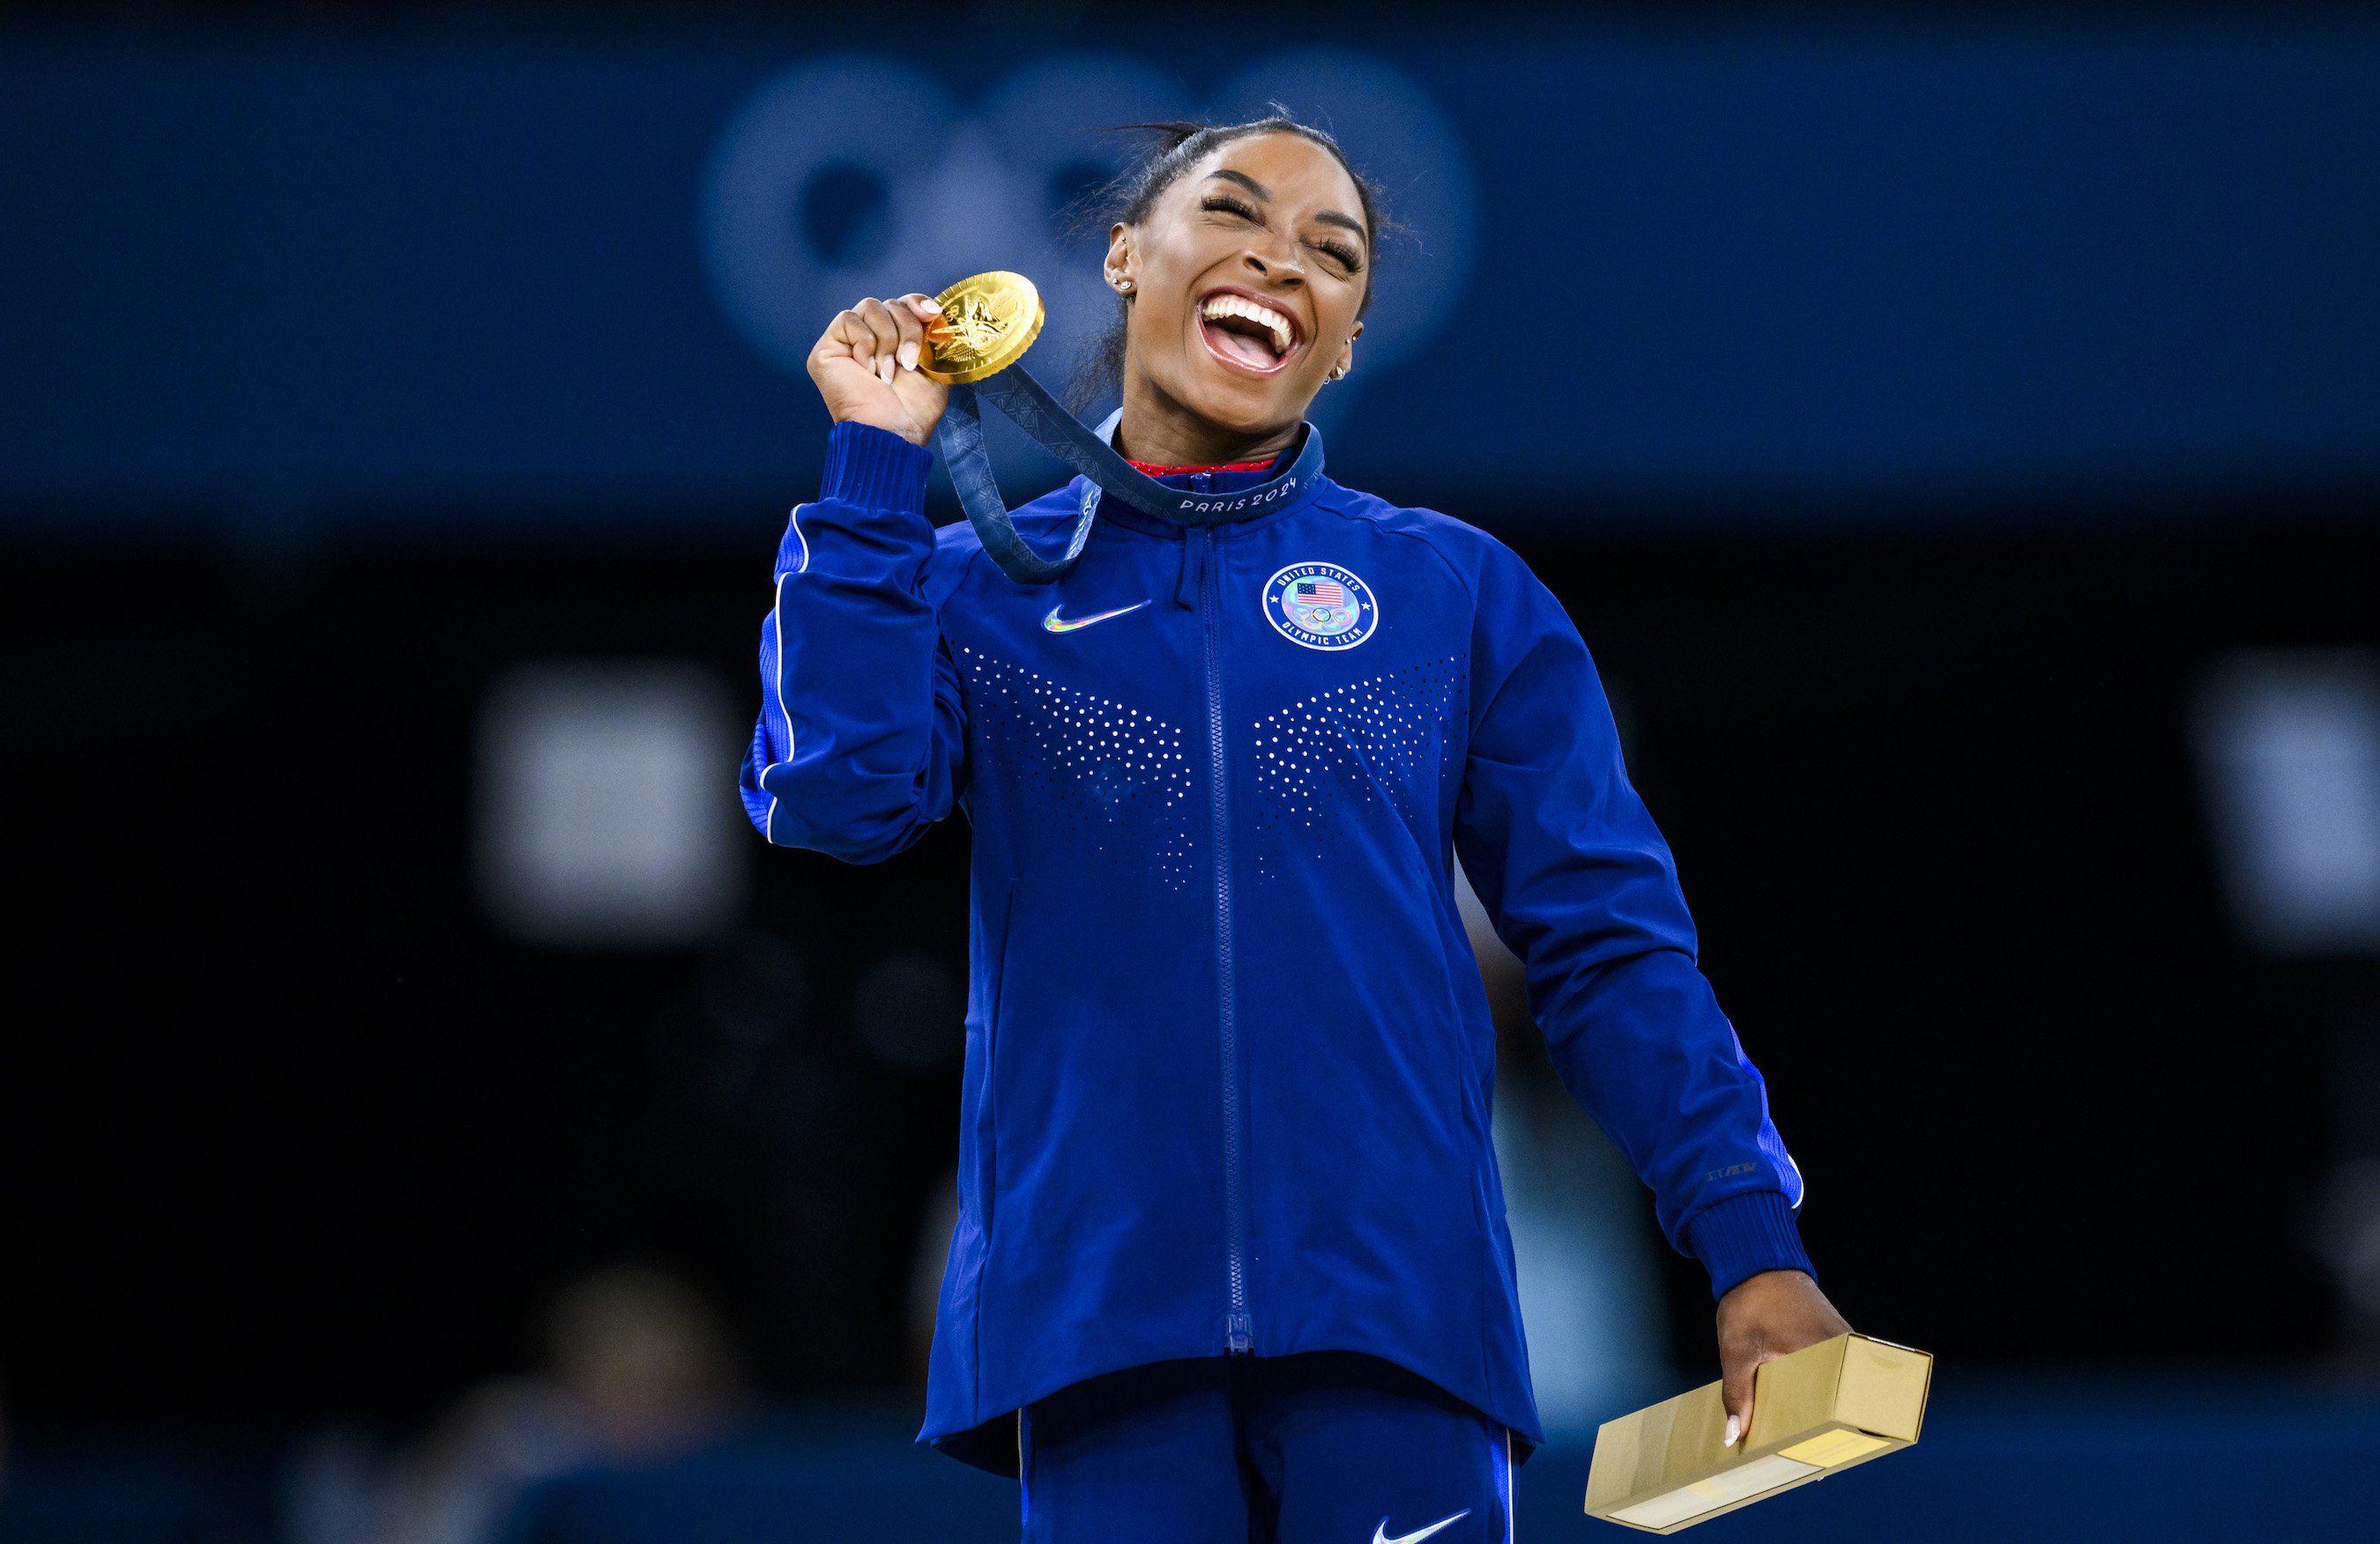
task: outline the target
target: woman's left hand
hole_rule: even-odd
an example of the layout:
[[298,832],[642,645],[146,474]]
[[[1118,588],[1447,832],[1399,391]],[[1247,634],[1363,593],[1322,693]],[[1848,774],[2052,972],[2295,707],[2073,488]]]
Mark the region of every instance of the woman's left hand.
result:
[[1765,1272],[1740,1282],[1721,1297],[1717,1308],[1717,1331],[1722,1368],[1722,1399],[1729,1415],[1725,1439],[1730,1446],[1750,1429],[1757,1365],[1848,1332],[1850,1327],[1807,1273],[1793,1269]]

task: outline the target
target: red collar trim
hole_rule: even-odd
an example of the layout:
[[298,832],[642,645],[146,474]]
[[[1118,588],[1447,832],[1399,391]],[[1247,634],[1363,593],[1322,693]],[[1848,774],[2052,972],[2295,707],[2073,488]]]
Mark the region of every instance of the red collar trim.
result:
[[1230,472],[1258,472],[1270,470],[1276,464],[1274,460],[1260,462],[1246,462],[1208,465],[1165,465],[1143,463],[1126,458],[1128,464],[1147,476],[1156,477],[1205,473]]

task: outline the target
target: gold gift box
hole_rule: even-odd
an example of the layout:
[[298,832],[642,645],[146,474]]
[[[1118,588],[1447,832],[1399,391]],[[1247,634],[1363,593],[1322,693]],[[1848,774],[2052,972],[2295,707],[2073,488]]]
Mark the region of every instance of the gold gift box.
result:
[[1726,1416],[1719,1382],[1711,1383],[1603,1425],[1599,1429],[1585,1499],[1587,1514],[1652,1533],[1671,1533],[1916,1442],[1929,1387],[1932,1357],[1928,1354],[1850,1333],[1758,1366],[1751,1429],[1735,1449],[1722,1446]]

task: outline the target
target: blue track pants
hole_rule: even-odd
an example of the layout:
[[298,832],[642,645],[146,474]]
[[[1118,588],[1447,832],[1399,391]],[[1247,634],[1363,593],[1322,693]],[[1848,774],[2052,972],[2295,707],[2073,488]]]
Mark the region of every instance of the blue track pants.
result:
[[1507,1430],[1417,1376],[1385,1361],[1354,1353],[1325,1352],[1273,1358],[1221,1357],[1160,1363],[1087,1380],[1026,1407],[1019,1422],[1025,1539],[1033,1544],[1510,1544],[1513,1442]]

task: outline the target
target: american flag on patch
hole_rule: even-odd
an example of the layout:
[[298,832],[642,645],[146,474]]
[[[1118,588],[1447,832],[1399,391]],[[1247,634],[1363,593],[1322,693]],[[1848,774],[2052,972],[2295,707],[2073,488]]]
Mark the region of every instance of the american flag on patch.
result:
[[1294,581],[1293,595],[1297,601],[1328,607],[1337,607],[1344,604],[1346,598],[1343,587],[1335,582],[1311,580]]

